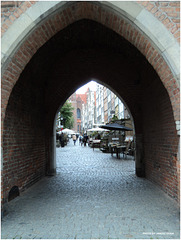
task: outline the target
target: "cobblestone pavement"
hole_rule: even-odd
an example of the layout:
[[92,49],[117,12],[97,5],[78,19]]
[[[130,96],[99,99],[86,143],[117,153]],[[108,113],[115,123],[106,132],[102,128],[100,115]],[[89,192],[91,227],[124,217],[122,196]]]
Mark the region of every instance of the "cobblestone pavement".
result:
[[174,201],[169,198],[153,184],[147,180],[135,176],[135,162],[130,158],[126,160],[118,159],[110,154],[103,153],[98,149],[94,150],[88,147],[74,146],[71,141],[66,147],[57,149],[57,175],[52,177],[46,177],[33,186],[9,203],[9,213],[2,220],[2,239],[11,239],[179,239],[179,210]]

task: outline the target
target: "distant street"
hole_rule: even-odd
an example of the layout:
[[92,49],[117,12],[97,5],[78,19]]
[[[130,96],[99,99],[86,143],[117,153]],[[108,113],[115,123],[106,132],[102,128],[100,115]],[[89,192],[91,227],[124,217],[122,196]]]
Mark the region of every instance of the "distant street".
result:
[[9,203],[9,213],[2,219],[2,239],[179,239],[179,210],[173,200],[171,199],[148,180],[136,177],[135,172],[135,163],[132,157],[127,157],[127,159],[117,159],[115,155],[113,157],[108,153],[103,153],[98,149],[93,150],[87,146],[80,146],[77,140],[75,147],[71,139],[67,146],[63,148],[57,148],[57,175],[52,177],[46,177],[30,188],[19,197]]

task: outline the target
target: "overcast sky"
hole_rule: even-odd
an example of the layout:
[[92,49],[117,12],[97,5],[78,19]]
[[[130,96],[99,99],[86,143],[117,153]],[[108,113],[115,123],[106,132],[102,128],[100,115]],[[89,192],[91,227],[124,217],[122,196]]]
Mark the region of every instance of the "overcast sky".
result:
[[88,87],[92,90],[96,91],[96,85],[97,83],[93,81],[92,81],[88,83],[83,86],[76,91],[77,94],[84,94],[86,91]]

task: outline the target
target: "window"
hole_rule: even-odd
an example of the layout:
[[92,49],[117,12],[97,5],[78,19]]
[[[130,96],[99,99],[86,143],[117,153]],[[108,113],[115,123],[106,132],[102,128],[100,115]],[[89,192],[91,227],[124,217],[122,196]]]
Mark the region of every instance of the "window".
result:
[[77,108],[77,119],[80,119],[81,117],[81,113],[79,108]]

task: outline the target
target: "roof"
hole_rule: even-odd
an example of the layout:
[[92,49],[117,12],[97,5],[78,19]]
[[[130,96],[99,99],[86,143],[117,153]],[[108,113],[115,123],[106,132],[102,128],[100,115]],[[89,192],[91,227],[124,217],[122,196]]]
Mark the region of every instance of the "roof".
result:
[[86,103],[87,101],[87,97],[86,93],[84,94],[77,94],[77,98],[76,96],[77,99],[80,97],[83,102]]

